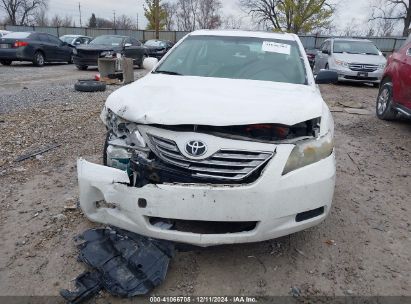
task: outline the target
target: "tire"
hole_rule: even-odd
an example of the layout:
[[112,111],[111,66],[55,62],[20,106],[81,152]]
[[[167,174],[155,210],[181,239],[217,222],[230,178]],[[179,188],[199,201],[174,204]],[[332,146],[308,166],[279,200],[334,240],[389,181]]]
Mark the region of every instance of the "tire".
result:
[[0,60],[0,62],[2,65],[9,66],[12,64],[12,60]]
[[37,51],[34,55],[33,60],[33,64],[38,67],[40,67],[44,66],[45,62],[45,58],[43,53],[41,51]]
[[376,106],[376,113],[378,118],[382,120],[391,120],[395,119],[397,115],[397,111],[396,110],[392,108],[393,93],[392,87],[392,83],[388,81],[381,85],[377,99]]
[[373,83],[373,87],[378,88],[379,88],[380,84],[378,83]]
[[76,67],[78,70],[82,70],[83,71],[88,69],[88,66],[84,65],[76,65]]
[[75,85],[75,90],[82,92],[92,92],[105,91],[106,89],[106,84],[102,82],[94,80],[79,80]]
[[70,55],[70,58],[67,63],[69,64],[73,64],[74,59],[74,55],[72,55],[74,54]]

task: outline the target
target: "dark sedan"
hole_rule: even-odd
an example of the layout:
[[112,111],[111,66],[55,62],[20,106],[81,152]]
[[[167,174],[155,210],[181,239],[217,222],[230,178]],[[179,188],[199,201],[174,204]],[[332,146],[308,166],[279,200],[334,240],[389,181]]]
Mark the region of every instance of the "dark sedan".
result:
[[0,63],[4,65],[11,65],[13,61],[30,61],[37,66],[43,66],[47,62],[66,62],[71,63],[72,48],[69,47],[68,44],[62,41],[58,38],[52,35],[44,33],[28,32],[14,32],[0,38]]
[[143,45],[147,48],[147,52],[148,56],[153,57],[160,59],[172,48],[174,44],[170,41],[156,40],[149,40]]
[[98,66],[98,58],[107,57],[114,57],[118,54],[123,54],[128,58],[132,58],[135,64],[142,66],[143,60],[147,56],[145,47],[143,46],[141,42],[134,38],[126,36],[110,35],[105,35],[94,38],[88,45],[79,45],[74,51],[74,62],[77,68],[81,70],[85,70],[90,66]]

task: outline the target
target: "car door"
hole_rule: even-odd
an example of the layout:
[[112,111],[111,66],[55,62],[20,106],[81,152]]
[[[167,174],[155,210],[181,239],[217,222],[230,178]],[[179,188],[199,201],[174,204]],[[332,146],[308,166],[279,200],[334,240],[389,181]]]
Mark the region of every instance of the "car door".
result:
[[140,42],[136,39],[129,37],[125,39],[125,52],[126,57],[135,59],[134,60],[134,61],[139,62],[141,61],[144,54],[144,48],[141,42]]
[[51,42],[48,37],[48,34],[43,33],[39,33],[38,36],[40,43],[40,48],[44,53],[46,60],[47,61],[51,61],[56,60],[55,48],[53,44]]
[[399,94],[399,98],[398,102],[411,110],[411,43],[407,43],[401,51],[401,55],[400,62],[398,68],[398,76],[400,84]]
[[60,61],[68,61],[70,57],[71,56],[72,50],[68,45],[67,43],[63,43],[60,39],[52,35],[48,35],[48,37],[53,46],[54,56],[55,56],[55,60]]

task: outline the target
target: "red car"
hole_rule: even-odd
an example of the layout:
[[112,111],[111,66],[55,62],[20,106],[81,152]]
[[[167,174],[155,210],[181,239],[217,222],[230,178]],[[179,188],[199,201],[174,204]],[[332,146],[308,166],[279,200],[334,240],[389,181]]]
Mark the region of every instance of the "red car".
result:
[[411,116],[411,34],[405,43],[402,48],[390,56],[387,63],[381,83],[380,89],[377,101],[376,111],[378,118],[385,120],[391,120],[395,118],[399,112],[410,118]]

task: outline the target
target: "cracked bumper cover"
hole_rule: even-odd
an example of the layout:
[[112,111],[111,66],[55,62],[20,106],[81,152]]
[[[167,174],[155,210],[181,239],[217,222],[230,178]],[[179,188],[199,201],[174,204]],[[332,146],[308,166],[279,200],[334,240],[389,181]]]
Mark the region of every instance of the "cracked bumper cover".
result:
[[[122,228],[145,236],[201,246],[262,241],[287,235],[317,225],[327,217],[331,206],[335,183],[335,154],[318,162],[282,176],[281,173],[293,145],[284,145],[277,148],[284,151],[273,158],[264,170],[261,177],[254,183],[247,185],[229,185],[223,186],[170,184],[154,185],[150,184],[140,188],[128,187],[129,177],[125,171],[90,163],[82,159],[78,160],[78,174],[80,194],[80,205],[87,217],[92,221]],[[254,230],[245,232],[218,234],[200,234],[161,229],[150,224],[149,217],[185,220],[204,221],[254,221],[259,222]],[[302,222],[296,222],[296,214],[322,207],[326,210],[322,215]],[[103,200],[117,208],[101,208],[95,203]],[[140,209],[138,199],[145,199],[148,205]]]

